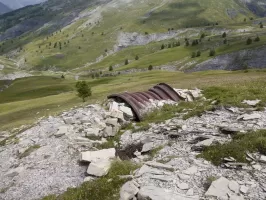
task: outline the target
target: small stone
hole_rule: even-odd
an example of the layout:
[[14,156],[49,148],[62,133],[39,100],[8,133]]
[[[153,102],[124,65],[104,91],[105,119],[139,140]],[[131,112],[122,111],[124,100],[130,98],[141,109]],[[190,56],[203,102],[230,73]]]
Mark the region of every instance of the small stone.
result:
[[205,140],[200,142],[195,145],[197,146],[206,147],[211,145],[213,143],[214,139],[212,138]]
[[89,182],[94,180],[94,178],[90,176],[84,178],[84,182]]
[[118,119],[116,118],[110,118],[106,119],[106,124],[110,125],[117,126],[118,122]]
[[114,111],[118,111],[118,103],[114,101],[112,102],[110,102],[109,105],[109,110],[110,112]]
[[69,129],[69,127],[67,126],[61,126],[57,129],[59,130],[53,135],[58,138],[59,137],[61,137],[68,133]]
[[113,127],[109,126],[108,126],[104,129],[103,133],[104,131],[104,136],[107,137],[115,136],[115,134],[113,132]]
[[217,180],[212,182],[212,183],[208,190],[205,194],[207,196],[216,197],[220,199],[226,197],[229,192],[230,194],[230,191],[228,187],[230,181],[227,179],[223,177],[222,177]]
[[92,122],[91,121],[91,118],[87,116],[85,118],[84,116],[81,120],[80,118],[80,122],[83,124]]
[[182,172],[187,175],[192,175],[197,173],[198,171],[198,170],[196,166],[193,166],[191,167],[186,170]]
[[71,117],[68,117],[64,118],[65,125],[66,124],[75,124],[75,119]]
[[151,167],[162,169],[169,170],[171,171],[175,169],[170,165],[168,165],[164,164],[151,161],[148,162],[145,163],[145,164]]
[[186,183],[182,183],[178,184],[178,186],[181,190],[185,190],[189,189],[189,185]]
[[84,130],[87,137],[94,136],[98,137],[99,135],[100,129],[96,128],[86,128],[88,129]]
[[258,164],[253,165],[251,166],[256,170],[261,171],[262,170],[262,166]]
[[134,115],[131,108],[125,106],[121,106],[120,105],[119,110],[124,113],[127,117],[132,118],[134,117]]
[[188,126],[187,128],[187,125],[182,125],[182,130],[185,130],[183,131],[187,130]]
[[91,175],[99,177],[104,176],[107,174],[111,166],[111,161],[109,160],[101,160],[99,161],[90,163],[88,168],[87,171],[88,174]]
[[265,163],[266,163],[266,156],[262,155],[261,156],[259,160],[260,162]]
[[154,147],[154,143],[152,142],[148,142],[150,143],[145,143],[142,148],[142,151],[140,152],[145,153],[151,151]]
[[158,181],[168,182],[168,183],[172,181],[173,180],[171,176],[161,175],[154,175],[150,177],[151,179],[160,180]]
[[257,119],[260,119],[261,117],[261,115],[256,113],[252,113],[254,114],[246,114],[242,115],[237,118],[239,121],[241,119],[245,121]]
[[100,160],[112,159],[115,158],[115,152],[116,152],[114,148],[110,148],[112,149],[105,149],[97,151],[92,151],[82,152],[81,155],[81,161],[86,162],[96,162]]
[[186,195],[191,196],[195,195],[194,194],[193,188],[192,188],[188,190],[186,194]]
[[111,117],[121,119],[123,121],[124,121],[124,117],[123,112],[119,111],[119,110],[115,111],[112,111],[110,114]]
[[134,181],[131,181],[127,182],[121,187],[120,192],[120,200],[131,200],[136,196],[139,191],[139,184]]
[[247,194],[249,189],[249,188],[243,185],[240,187],[240,192],[244,194]]
[[231,194],[229,200],[244,200],[244,197],[242,196],[240,196],[236,194],[232,194],[232,196]]
[[181,180],[186,180],[190,179],[190,176],[182,174],[180,174],[178,175]]
[[154,168],[150,167],[146,165],[143,165],[140,169],[136,171],[136,177],[139,177],[145,174],[151,174],[160,175],[164,175],[165,173],[164,171]]
[[241,129],[234,127],[219,127],[219,131],[224,134],[231,135],[237,134],[237,133],[241,131]]
[[246,104],[252,106],[256,106],[257,104],[261,102],[261,100],[245,100],[241,103]]
[[230,181],[228,186],[230,190],[236,193],[239,193],[239,184],[235,181]]

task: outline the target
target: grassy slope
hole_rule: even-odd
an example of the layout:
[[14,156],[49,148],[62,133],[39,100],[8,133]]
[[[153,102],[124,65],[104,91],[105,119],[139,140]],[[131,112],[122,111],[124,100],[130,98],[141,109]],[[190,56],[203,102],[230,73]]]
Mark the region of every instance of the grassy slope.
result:
[[[137,46],[128,48],[121,51],[113,55],[106,58],[100,62],[92,65],[88,67],[75,70],[73,72],[80,72],[86,70],[92,69],[105,70],[111,65],[122,65],[116,70],[123,70],[135,68],[148,68],[149,65],[157,66],[177,61],[183,65],[187,62],[195,61],[200,62],[210,59],[209,54],[209,49],[216,47],[217,55],[220,55],[249,48],[255,48],[264,45],[266,41],[266,36],[264,30],[254,28],[254,30],[247,32],[241,37],[235,33],[228,34],[227,38],[228,44],[224,45],[223,42],[224,39],[219,35],[211,35],[211,33],[207,31],[205,33],[209,35],[209,36],[202,40],[202,43],[196,46],[192,47],[185,47],[184,40],[180,39],[181,43],[181,47],[172,48],[168,49],[160,50],[162,44],[167,44],[177,40],[172,39],[160,42],[156,42],[143,46]],[[246,39],[249,37],[253,38],[259,33],[261,41],[259,42],[255,42],[247,47],[246,43]],[[202,57],[194,59],[190,58],[192,51],[202,50]],[[240,29],[244,26],[240,25],[241,26],[235,26],[229,28],[231,29]],[[130,64],[125,66],[124,63],[125,59],[130,59]],[[137,61],[134,60],[137,54],[141,58]],[[190,42],[194,39],[199,39],[200,33],[198,37],[190,38]],[[212,41],[207,41],[209,37]],[[177,63],[176,65],[178,68],[179,66]],[[187,59],[184,61],[185,57]]]
[[[179,72],[170,72],[152,71],[150,72],[140,73],[107,78],[103,78],[94,80],[90,79],[84,79],[91,83],[93,95],[87,103],[93,103],[97,102],[100,103],[105,99],[108,94],[126,91],[138,91],[145,90],[160,82],[166,82],[177,88],[188,88],[199,87],[203,88],[209,86],[218,86],[226,84],[231,84],[244,85],[253,80],[265,79],[266,73],[262,71],[256,72],[255,70],[248,73],[238,72],[226,72],[222,71],[212,72],[205,72],[186,74]],[[81,100],[76,96],[76,92],[72,91],[64,93],[43,97],[32,99],[28,99],[27,93],[20,97],[28,100],[26,100],[0,104],[0,125],[1,129],[9,129],[13,127],[17,127],[24,124],[30,124],[40,117],[55,114],[71,107],[82,105]],[[66,80],[68,87],[73,87],[74,82]],[[38,80],[30,82],[38,89]],[[8,93],[12,93],[12,87],[6,90]]]

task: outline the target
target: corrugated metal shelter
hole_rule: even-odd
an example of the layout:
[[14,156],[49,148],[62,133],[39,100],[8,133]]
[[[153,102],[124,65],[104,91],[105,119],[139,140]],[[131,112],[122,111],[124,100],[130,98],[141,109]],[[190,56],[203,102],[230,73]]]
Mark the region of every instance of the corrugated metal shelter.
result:
[[124,102],[128,105],[130,106],[136,117],[136,120],[141,121],[143,117],[143,112],[142,114],[141,110],[144,110],[147,105],[152,102],[149,100],[158,100],[156,101],[165,100],[169,100],[177,102],[179,101],[183,101],[185,99],[179,95],[172,87],[165,83],[161,83],[146,91],[142,92],[128,93],[128,92],[117,94],[113,94],[109,96],[108,95],[108,99],[114,99],[120,102]]

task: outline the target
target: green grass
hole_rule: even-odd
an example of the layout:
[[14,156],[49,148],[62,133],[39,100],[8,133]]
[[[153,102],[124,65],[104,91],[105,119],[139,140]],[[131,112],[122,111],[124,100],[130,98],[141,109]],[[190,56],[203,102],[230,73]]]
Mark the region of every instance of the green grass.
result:
[[150,122],[151,123],[160,123],[165,121],[174,117],[178,114],[187,112],[183,117],[183,119],[187,119],[194,116],[201,116],[205,111],[212,110],[213,106],[208,104],[210,103],[208,102],[199,101],[195,101],[193,102],[181,102],[177,105],[165,105],[160,109],[155,110],[145,116],[143,121],[137,124],[139,128],[135,130],[137,130],[148,129],[145,127],[149,127]]
[[220,144],[208,147],[205,148],[203,152],[199,157],[205,158],[206,160],[211,161],[214,165],[218,165],[222,164],[223,160],[223,158],[231,157],[235,158],[237,162],[244,162],[244,163],[248,162],[246,159],[246,153],[247,151],[253,153],[258,152],[264,155],[266,155],[266,130],[259,130],[261,131],[246,133],[248,134],[242,134],[234,136],[232,141],[228,143],[224,144]]
[[218,104],[225,105],[230,105],[242,107],[246,105],[240,103],[244,100],[254,100],[258,99],[262,101],[261,102],[258,106],[265,106],[266,100],[266,82],[265,80],[247,81],[249,80],[245,81],[240,84],[225,84],[222,86],[216,86],[206,87],[204,90],[204,96],[208,99],[218,100]]
[[21,154],[20,153],[18,157],[21,159],[30,155],[31,153],[40,148],[40,145],[34,145],[32,146],[31,146],[22,153]]
[[45,97],[52,95],[57,95],[61,93],[70,92],[68,91],[73,91],[74,87],[73,86],[73,81],[71,81],[59,78],[54,77],[40,76],[41,77],[36,76],[35,77],[31,77],[19,79],[14,80],[12,83],[9,87],[2,92],[0,94],[0,104],[3,103],[7,103],[17,101],[22,101],[30,99],[34,99],[38,98]]
[[134,170],[138,168],[139,166],[134,164],[129,161],[117,161],[113,162],[110,170],[108,174],[104,177],[99,178],[94,181],[87,182],[82,184],[80,187],[76,188],[70,188],[64,193],[56,197],[55,195],[51,195],[44,198],[42,199],[45,200],[85,200],[83,199],[90,200],[110,200],[119,199],[119,192],[122,185],[127,181],[129,180],[125,179],[121,179],[117,176],[122,175],[128,175]]

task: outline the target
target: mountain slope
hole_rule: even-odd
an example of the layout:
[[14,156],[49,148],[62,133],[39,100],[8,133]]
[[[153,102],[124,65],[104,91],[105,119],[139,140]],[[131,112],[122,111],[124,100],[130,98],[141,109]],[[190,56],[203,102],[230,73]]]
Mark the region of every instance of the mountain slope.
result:
[[[150,61],[155,60],[154,64],[165,64],[182,60],[188,60],[192,51],[199,49],[204,51],[207,59],[207,52],[210,48],[222,46],[223,42],[219,35],[225,32],[229,32],[233,44],[246,48],[238,44],[245,43],[242,38],[237,36],[244,35],[253,37],[256,32],[261,31],[263,36],[264,31],[259,29],[248,19],[261,17],[250,11],[248,5],[262,5],[252,1],[228,0],[207,0],[203,1],[189,0],[119,0],[105,0],[99,1],[93,0],[89,1],[81,0],[76,1],[72,0],[68,1],[50,0],[41,5],[29,6],[0,16],[0,32],[0,40],[7,40],[1,44],[0,53],[17,60],[21,68],[42,71],[50,70],[57,71],[66,71],[74,69],[105,70],[111,65],[125,69],[140,67],[146,68]],[[183,38],[198,39],[204,31],[212,42],[203,41],[202,45],[184,50],[170,50],[158,53],[162,44],[179,40],[184,45]],[[134,59],[137,54],[148,57],[144,60],[138,61],[125,67],[121,67],[125,59]],[[156,55],[163,56],[159,63]],[[173,56],[181,51],[181,57]],[[139,46],[136,50],[132,50],[135,45]],[[171,52],[171,56],[167,57],[167,52]],[[237,46],[233,48],[240,50]],[[263,41],[256,45],[261,45]],[[245,17],[248,21],[244,22]]]
[[11,11],[11,9],[7,6],[4,4],[0,2],[0,15],[3,14],[4,14]]
[[266,15],[266,2],[263,0],[238,0],[242,3],[251,11],[255,14],[261,17],[265,17]]
[[6,5],[10,8],[14,10],[17,9],[21,8],[25,6],[32,5],[44,2],[45,1],[47,0],[0,0],[0,2],[1,2]]

